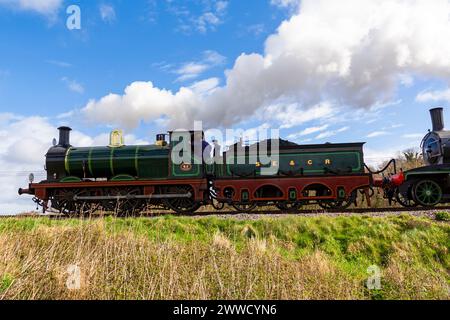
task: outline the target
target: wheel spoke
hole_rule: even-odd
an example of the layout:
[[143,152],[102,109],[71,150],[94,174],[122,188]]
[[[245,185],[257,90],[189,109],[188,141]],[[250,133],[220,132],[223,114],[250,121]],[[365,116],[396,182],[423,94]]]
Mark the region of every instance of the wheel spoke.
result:
[[356,200],[357,194],[354,190],[346,200],[343,200],[319,201],[319,206],[326,210],[344,210],[351,206]]
[[189,186],[178,186],[176,187],[168,187],[165,191],[165,193],[170,194],[184,194],[191,193],[193,197],[189,198],[183,198],[165,199],[164,202],[167,207],[172,210],[180,214],[192,214],[200,208],[200,204],[194,200],[194,190]]
[[442,190],[440,186],[436,182],[429,180],[421,181],[416,183],[414,190],[414,194],[417,201],[423,206],[432,207],[436,205],[441,201],[442,197]]
[[406,195],[402,193],[401,193],[399,189],[397,189],[396,192],[396,198],[398,203],[404,207],[410,208],[413,207],[417,206],[417,203],[411,197],[411,190],[406,191]]
[[257,208],[257,203],[251,202],[253,203],[245,204],[233,204],[232,206],[234,207],[236,211],[244,213],[248,213],[252,211]]

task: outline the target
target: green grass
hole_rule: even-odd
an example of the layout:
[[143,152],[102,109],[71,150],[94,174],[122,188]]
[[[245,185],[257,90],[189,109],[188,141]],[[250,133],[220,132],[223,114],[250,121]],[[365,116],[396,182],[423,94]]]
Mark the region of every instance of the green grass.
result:
[[436,220],[441,221],[448,221],[446,222],[450,221],[450,214],[447,212],[444,211],[436,213]]
[[[448,223],[404,215],[387,217],[352,216],[348,217],[307,217],[267,218],[246,221],[237,219],[172,217],[127,219],[106,218],[102,220],[56,220],[25,218],[0,220],[0,296],[8,288],[5,298],[48,299],[94,298],[107,299],[188,299],[217,298],[224,299],[448,299],[450,260],[449,256],[450,238],[450,227]],[[68,292],[64,287],[64,268],[72,263],[82,264],[85,278],[82,290]],[[382,272],[382,289],[374,291],[366,289],[367,267],[378,265]]]
[[13,278],[8,274],[4,274],[4,275],[0,277],[0,294],[2,294],[7,290],[9,289],[13,282]]

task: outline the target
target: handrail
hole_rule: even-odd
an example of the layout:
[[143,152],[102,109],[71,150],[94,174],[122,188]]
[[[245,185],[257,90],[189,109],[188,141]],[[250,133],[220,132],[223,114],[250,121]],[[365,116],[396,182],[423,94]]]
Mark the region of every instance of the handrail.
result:
[[392,163],[394,166],[394,172],[396,175],[397,171],[397,166],[396,161],[395,159],[391,159],[386,166],[382,169],[378,171],[373,171],[364,163],[365,168],[367,169],[370,174],[375,175],[381,174],[385,172],[391,165]]

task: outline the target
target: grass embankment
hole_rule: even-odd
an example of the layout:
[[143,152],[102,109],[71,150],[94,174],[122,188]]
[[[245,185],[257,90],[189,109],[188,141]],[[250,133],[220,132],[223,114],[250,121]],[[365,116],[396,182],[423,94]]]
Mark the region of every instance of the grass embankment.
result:
[[[246,221],[233,219],[205,218],[196,219],[167,217],[152,219],[107,219],[90,221],[68,220],[61,221],[29,218],[0,220],[0,298],[9,299],[449,299],[449,248],[450,224],[405,215],[385,218],[365,217],[321,217],[315,218],[295,217]],[[366,289],[367,267],[378,264],[382,271],[381,290]],[[79,290],[68,290],[66,285],[69,275],[67,271],[69,265],[77,265],[81,272],[81,286]]]

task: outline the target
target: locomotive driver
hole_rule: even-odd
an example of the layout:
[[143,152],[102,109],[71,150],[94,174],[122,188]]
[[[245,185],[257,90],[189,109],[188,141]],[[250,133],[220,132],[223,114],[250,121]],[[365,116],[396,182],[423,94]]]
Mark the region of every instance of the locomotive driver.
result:
[[212,148],[210,144],[205,140],[205,137],[203,132],[196,132],[195,134],[194,132],[193,142],[195,159],[201,159],[206,163],[210,163],[211,157]]

